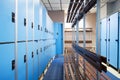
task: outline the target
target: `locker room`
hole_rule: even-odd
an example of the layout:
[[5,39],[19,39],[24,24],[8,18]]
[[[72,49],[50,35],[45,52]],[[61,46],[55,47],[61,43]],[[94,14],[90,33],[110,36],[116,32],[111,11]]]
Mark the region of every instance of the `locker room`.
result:
[[0,3],[0,80],[120,80],[120,0],[1,0]]

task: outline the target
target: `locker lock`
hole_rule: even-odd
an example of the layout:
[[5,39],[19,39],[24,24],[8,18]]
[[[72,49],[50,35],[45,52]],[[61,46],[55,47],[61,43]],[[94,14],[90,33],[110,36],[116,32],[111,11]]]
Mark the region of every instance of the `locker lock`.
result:
[[32,51],[32,59],[34,57],[34,53]]
[[24,64],[26,61],[26,55],[24,55]]
[[15,68],[15,60],[12,60],[12,70],[16,69]]
[[12,12],[12,22],[15,23],[15,14],[16,13]]
[[24,18],[24,26],[26,26],[26,18]]

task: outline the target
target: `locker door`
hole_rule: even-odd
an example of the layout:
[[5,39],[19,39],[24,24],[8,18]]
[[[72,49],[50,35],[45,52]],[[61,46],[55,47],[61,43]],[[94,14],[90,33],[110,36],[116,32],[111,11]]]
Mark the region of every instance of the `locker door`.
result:
[[[45,7],[42,6],[42,21],[43,22],[42,24],[44,29],[46,27],[46,14],[47,14]],[[44,30],[45,30],[45,29]]]
[[39,74],[40,76],[43,72],[43,50],[42,45],[43,41],[40,41],[40,48],[39,61]]
[[40,4],[39,13],[39,19],[40,29],[40,33],[39,36],[41,40],[42,38],[42,25],[43,27],[42,22],[42,6]]
[[34,42],[35,49],[34,52],[35,52],[34,55],[34,80],[38,80],[38,75],[39,77],[38,72],[38,67],[39,69],[38,60],[39,51],[38,46],[38,42]]
[[25,56],[26,52],[26,43],[25,42],[23,43],[18,43],[18,80],[26,80],[26,54]]
[[34,17],[35,29],[34,31],[35,35],[34,34],[35,40],[37,40],[39,39],[39,37],[40,26],[39,21],[39,0],[34,0]]
[[118,19],[119,23],[119,64],[118,62],[119,66],[118,64],[119,68],[118,68],[120,71],[120,11],[119,13],[119,21]]
[[107,46],[106,51],[107,49],[106,53],[107,51],[107,62],[110,63],[110,20],[111,19],[107,18],[107,24],[106,33],[107,37],[106,35],[107,39]]
[[118,49],[118,13],[116,13],[110,16],[110,64],[117,68],[117,63]]
[[15,63],[14,65],[15,61],[13,60],[15,60],[14,56],[15,58],[14,53],[14,45],[16,44],[3,44],[5,45],[0,45],[0,56],[1,54],[0,59],[1,59],[0,62],[0,80],[15,80],[15,75],[14,77],[15,73],[15,65],[14,67]]
[[26,40],[26,0],[18,0],[18,41]]
[[13,42],[14,41],[15,29],[15,22],[14,24],[15,18],[15,0],[11,0],[5,1],[7,0],[1,0],[0,3],[0,20],[1,18],[0,23],[0,42]]
[[107,57],[107,47],[106,49],[107,45],[107,38],[106,40],[107,36],[106,29],[107,28],[106,23],[106,18],[102,20],[101,23],[101,55],[105,57]]
[[33,68],[34,64],[34,59],[33,61],[34,56],[33,43],[34,42],[28,42],[28,80],[33,80],[34,78],[34,66]]
[[33,7],[33,0],[28,0],[28,40],[32,40],[33,38],[33,30],[34,26],[33,19],[33,12],[34,14]]

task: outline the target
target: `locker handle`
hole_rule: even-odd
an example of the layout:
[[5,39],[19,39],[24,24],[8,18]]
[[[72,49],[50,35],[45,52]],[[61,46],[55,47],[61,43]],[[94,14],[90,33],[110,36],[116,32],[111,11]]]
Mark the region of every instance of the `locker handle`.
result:
[[42,52],[42,48],[40,48],[40,52]]
[[118,39],[114,40],[118,42]]
[[40,30],[40,25],[38,25],[38,30]]
[[41,30],[42,32],[42,28],[41,26]]
[[24,26],[26,26],[26,18],[24,18]]
[[38,50],[37,48],[36,54],[38,55]]
[[110,41],[110,39],[107,40]]
[[104,40],[107,41],[107,39]]
[[33,28],[33,21],[31,24],[32,30]]
[[24,64],[26,61],[26,55],[24,55]]
[[32,59],[34,57],[34,53],[32,51]]
[[16,13],[12,12],[12,22],[15,23],[15,14]]
[[15,68],[15,60],[12,60],[12,70],[16,69]]

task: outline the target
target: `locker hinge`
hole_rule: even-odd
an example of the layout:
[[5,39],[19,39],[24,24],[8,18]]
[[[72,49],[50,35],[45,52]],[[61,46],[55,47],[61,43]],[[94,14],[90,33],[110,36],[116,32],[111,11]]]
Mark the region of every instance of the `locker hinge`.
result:
[[15,14],[16,13],[12,12],[12,22],[15,23]]
[[38,50],[37,48],[36,54],[38,55]]
[[38,30],[40,30],[40,25],[38,25]]
[[32,30],[33,28],[33,21],[31,24]]
[[26,63],[26,55],[24,55],[24,63]]
[[24,26],[26,26],[26,18],[24,18]]
[[16,69],[15,68],[15,60],[12,60],[12,70]]
[[32,51],[32,59],[34,57],[34,53]]

